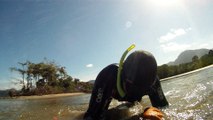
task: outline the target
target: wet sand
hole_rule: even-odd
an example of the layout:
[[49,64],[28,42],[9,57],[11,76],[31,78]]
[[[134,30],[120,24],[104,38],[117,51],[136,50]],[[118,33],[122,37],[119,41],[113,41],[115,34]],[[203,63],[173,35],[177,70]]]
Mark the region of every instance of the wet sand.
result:
[[47,99],[51,98],[64,97],[74,96],[86,94],[86,93],[79,92],[77,93],[68,93],[56,94],[42,95],[38,96],[40,95],[26,96],[21,96],[15,98],[19,99]]

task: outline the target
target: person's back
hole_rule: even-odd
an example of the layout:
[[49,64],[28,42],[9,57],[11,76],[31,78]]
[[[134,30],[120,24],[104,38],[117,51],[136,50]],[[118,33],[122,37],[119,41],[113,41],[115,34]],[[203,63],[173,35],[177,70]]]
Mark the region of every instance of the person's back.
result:
[[[155,59],[151,53],[144,51],[136,51],[134,52],[128,56],[124,63],[122,71],[120,75],[121,80],[120,87],[121,88],[118,88],[118,83],[117,79],[118,71],[119,68],[117,64],[112,64],[104,68],[99,74],[96,79],[92,93],[88,109],[84,116],[85,120],[89,119],[94,120],[99,120],[99,119],[104,117],[104,112],[107,110],[112,98],[114,98],[120,101],[127,101],[129,102],[140,101],[141,99],[144,95],[148,95],[151,101],[153,107],[163,107],[168,105],[168,103],[165,97],[161,87],[160,82],[156,74],[157,72],[157,64],[155,60]],[[120,89],[125,93],[123,94],[119,93],[119,89]]]

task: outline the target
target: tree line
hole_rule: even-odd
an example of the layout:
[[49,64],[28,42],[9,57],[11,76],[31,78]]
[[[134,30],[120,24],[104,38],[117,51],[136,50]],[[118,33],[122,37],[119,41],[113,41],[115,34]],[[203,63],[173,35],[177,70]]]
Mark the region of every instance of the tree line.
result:
[[213,64],[213,50],[210,50],[209,53],[199,58],[198,56],[194,56],[192,59],[192,62],[182,64],[178,65],[173,65],[169,66],[166,64],[159,66],[158,67],[158,72],[157,70],[159,78],[162,79],[168,77],[169,77],[180,74],[191,71],[197,69]]
[[21,79],[15,79],[17,80],[15,84],[20,85],[21,85],[21,90],[18,91],[14,89],[11,89],[9,93],[10,96],[29,95],[37,95],[50,94],[57,93],[78,92],[91,92],[92,88],[93,85],[89,83],[84,82],[80,82],[80,80],[75,78],[75,79],[71,77],[71,76],[67,74],[66,68],[56,64],[55,62],[45,60],[45,61],[40,62],[38,63],[34,63],[30,61],[23,62],[19,62],[17,63],[21,66],[19,68],[15,67],[10,67],[11,72],[16,71],[14,72],[18,72],[21,76]]

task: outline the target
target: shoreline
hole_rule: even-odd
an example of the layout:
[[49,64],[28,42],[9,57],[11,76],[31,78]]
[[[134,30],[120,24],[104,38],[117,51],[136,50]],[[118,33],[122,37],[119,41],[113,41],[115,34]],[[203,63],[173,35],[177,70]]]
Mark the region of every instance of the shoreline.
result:
[[76,96],[86,94],[86,93],[81,92],[77,92],[75,93],[65,93],[55,94],[41,95],[26,96],[20,96],[13,98],[16,99],[24,100],[37,99],[47,99],[54,98],[65,97]]
[[170,80],[171,79],[180,77],[188,75],[194,73],[207,69],[213,67],[213,65],[209,65],[209,66],[204,67],[191,71],[177,75],[165,78],[159,80],[163,82],[164,81]]

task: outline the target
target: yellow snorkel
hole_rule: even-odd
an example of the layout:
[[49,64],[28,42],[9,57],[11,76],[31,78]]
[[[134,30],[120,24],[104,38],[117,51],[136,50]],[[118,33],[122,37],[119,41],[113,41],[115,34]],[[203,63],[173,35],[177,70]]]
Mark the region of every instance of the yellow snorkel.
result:
[[135,46],[135,44],[132,44],[123,54],[120,60],[118,71],[117,76],[117,89],[120,96],[123,97],[125,96],[125,93],[121,86],[121,72],[123,68],[123,63],[125,58],[129,51],[131,51]]

